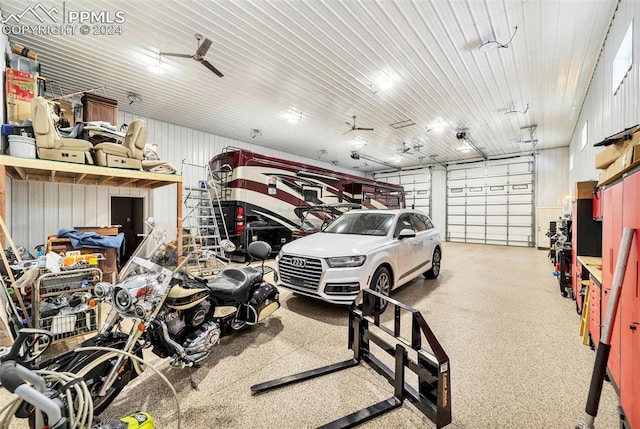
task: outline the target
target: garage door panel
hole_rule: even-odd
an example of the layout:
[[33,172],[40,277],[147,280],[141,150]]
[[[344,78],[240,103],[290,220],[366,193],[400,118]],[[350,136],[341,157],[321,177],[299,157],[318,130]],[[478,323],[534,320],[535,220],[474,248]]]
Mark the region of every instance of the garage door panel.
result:
[[487,216],[487,223],[493,225],[507,225],[508,223],[508,216],[504,215],[491,215]]
[[486,168],[487,174],[487,176],[506,176],[508,173],[508,165],[492,165],[494,166],[489,166]]
[[531,194],[511,194],[513,195],[509,195],[509,200],[508,198],[509,203],[532,203],[533,199]]
[[498,204],[502,204],[506,205],[508,202],[508,195],[505,194],[501,195],[494,195],[488,194],[486,197],[486,204],[491,205]]
[[462,234],[465,242],[482,242],[506,245],[532,245],[533,217],[533,165],[531,157],[522,157],[512,160],[489,161],[481,164],[467,167],[459,166],[452,168],[448,173],[448,185],[447,201],[449,214],[456,213],[456,223],[467,224],[464,230],[457,230],[458,237]]
[[485,185],[485,178],[483,177],[479,177],[481,178],[471,178],[467,179],[466,184],[468,187],[472,187],[477,186],[481,187]]
[[466,219],[464,215],[449,215],[448,217],[448,221],[450,224],[457,225],[464,225],[466,221]]
[[508,207],[505,205],[487,205],[486,207],[486,211],[488,215],[495,215],[497,214],[506,215],[508,211]]
[[474,204],[485,204],[486,198],[485,200],[485,196],[481,195],[479,196],[467,196],[467,198],[466,203],[469,204],[473,205]]
[[513,204],[509,206],[509,212],[512,214],[531,214],[532,210],[532,206],[529,204]]
[[465,206],[449,206],[448,211],[449,215],[464,215],[465,211]]
[[467,225],[484,225],[485,223],[485,219],[484,215],[480,216],[472,215],[467,215]]
[[474,215],[480,215],[484,216],[485,210],[485,206],[483,205],[470,205],[466,207],[467,209],[467,214]]
[[532,170],[532,164],[530,163],[516,163],[512,164],[509,164],[508,168],[508,172],[509,174],[522,173],[531,172]]

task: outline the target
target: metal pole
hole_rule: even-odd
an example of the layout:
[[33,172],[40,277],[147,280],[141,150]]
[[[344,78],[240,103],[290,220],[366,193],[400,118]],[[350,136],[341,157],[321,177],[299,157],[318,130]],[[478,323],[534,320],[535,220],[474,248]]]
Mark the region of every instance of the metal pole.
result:
[[636,229],[625,227],[623,232],[619,255],[616,264],[610,296],[606,312],[604,328],[597,351],[591,381],[585,412],[584,421],[579,423],[574,427],[577,429],[594,429],[594,423],[598,409],[611,346],[611,339],[622,287],[631,246]]

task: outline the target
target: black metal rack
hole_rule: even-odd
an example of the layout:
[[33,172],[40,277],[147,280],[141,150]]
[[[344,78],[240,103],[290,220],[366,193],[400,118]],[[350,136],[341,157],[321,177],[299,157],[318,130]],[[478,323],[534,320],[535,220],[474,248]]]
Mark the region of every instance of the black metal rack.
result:
[[[352,359],[251,386],[252,395],[254,394],[328,374],[359,365],[362,360],[387,379],[394,389],[394,393],[392,397],[329,423],[320,428],[350,428],[362,423],[401,406],[404,399],[408,399],[424,414],[436,424],[436,428],[441,428],[451,423],[452,416],[451,411],[450,366],[449,358],[419,311],[369,289],[363,289],[351,307],[349,315],[349,334],[348,345],[355,355]],[[372,353],[370,342],[374,343],[387,354],[395,358],[395,368],[391,369]],[[411,313],[411,338],[407,340],[401,336],[401,312]],[[393,311],[393,330],[380,322],[380,310],[382,302],[386,302],[389,310]],[[405,381],[405,374],[408,369],[418,376],[417,390]],[[395,344],[391,344],[369,328],[370,323],[395,339]],[[417,356],[416,361],[407,356],[407,348],[414,350]],[[433,352],[429,352],[422,347],[424,337]]]

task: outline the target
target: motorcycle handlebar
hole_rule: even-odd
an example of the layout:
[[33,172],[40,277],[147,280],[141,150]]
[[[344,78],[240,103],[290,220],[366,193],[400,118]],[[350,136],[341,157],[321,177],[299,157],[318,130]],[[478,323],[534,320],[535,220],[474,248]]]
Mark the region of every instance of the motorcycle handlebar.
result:
[[29,382],[41,388],[45,386],[44,380],[38,375],[13,361],[5,361],[0,364],[0,384],[5,388],[36,408],[44,412],[47,416],[49,424],[49,428],[54,429],[63,428],[67,420],[62,415],[61,404],[57,403],[54,399],[48,397],[26,382]]

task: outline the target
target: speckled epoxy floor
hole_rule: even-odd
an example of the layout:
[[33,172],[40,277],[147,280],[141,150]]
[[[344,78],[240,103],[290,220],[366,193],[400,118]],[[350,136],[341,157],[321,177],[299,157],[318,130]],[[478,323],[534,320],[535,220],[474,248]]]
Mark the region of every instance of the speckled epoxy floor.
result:
[[[580,320],[573,301],[561,297],[546,252],[522,248],[444,243],[443,271],[437,281],[416,280],[391,296],[421,311],[450,357],[453,418],[452,428],[571,428],[582,417],[595,353],[582,344],[578,334]],[[347,309],[296,296],[282,289],[281,294],[282,308],[258,326],[240,335],[224,338],[200,369],[194,370],[194,378],[199,384],[198,391],[190,388],[187,370],[168,369],[168,363],[148,353],[151,362],[158,364],[180,395],[183,428],[311,428],[325,423],[392,396],[392,387],[374,371],[365,365],[255,396],[250,395],[250,385],[350,358],[352,354],[347,348]],[[131,383],[104,416],[119,416],[137,409],[145,409],[154,415],[160,428],[176,428],[175,405],[166,386],[148,370],[143,376]],[[407,402],[400,408],[365,424],[364,428],[436,427]],[[605,383],[597,424],[598,428],[617,428],[617,398],[611,384]]]

